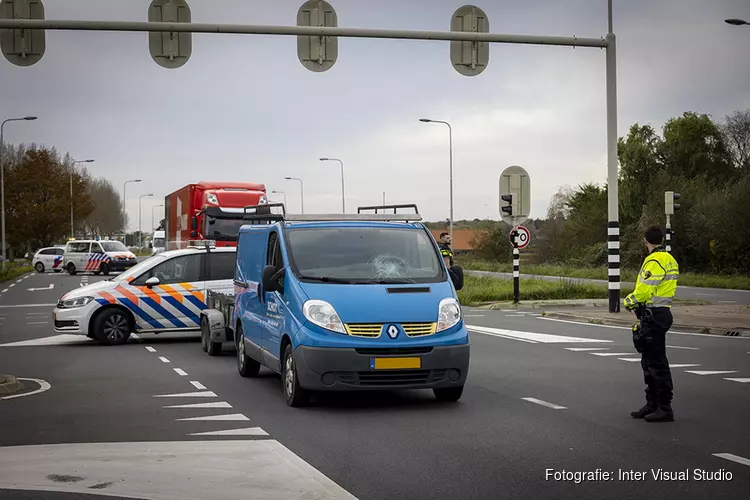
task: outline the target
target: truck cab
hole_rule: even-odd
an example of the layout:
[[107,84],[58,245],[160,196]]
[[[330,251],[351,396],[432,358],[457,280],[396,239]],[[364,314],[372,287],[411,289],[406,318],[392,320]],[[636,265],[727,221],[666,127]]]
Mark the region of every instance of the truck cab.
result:
[[280,215],[273,224],[245,224],[239,231],[235,285],[235,303],[230,320],[237,349],[238,372],[244,377],[256,377],[262,364],[281,375],[286,402],[292,407],[306,404],[312,391],[431,389],[439,400],[456,401],[461,397],[469,366],[469,341],[456,291],[463,286],[463,270],[458,266],[448,269],[429,230],[422,224],[415,205],[407,205],[415,210],[413,214]]

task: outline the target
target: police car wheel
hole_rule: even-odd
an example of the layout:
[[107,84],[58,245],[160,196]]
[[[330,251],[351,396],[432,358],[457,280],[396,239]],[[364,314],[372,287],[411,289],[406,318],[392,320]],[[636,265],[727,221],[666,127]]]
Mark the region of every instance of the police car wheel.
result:
[[99,342],[106,345],[120,345],[127,342],[131,333],[131,325],[126,313],[118,309],[108,309],[96,316],[93,326],[96,337]]
[[239,374],[243,377],[257,377],[260,370],[260,363],[250,357],[246,354],[241,327],[237,329],[237,362]]
[[35,266],[35,270],[39,273],[43,273],[45,269],[43,264],[42,262],[38,262]]
[[438,401],[449,402],[456,402],[461,398],[464,387],[463,385],[457,387],[437,388],[433,389],[434,395]]
[[282,379],[283,387],[287,404],[292,407],[298,407],[308,405],[310,398],[310,393],[300,386],[295,363],[291,344],[287,344],[284,353],[282,368]]

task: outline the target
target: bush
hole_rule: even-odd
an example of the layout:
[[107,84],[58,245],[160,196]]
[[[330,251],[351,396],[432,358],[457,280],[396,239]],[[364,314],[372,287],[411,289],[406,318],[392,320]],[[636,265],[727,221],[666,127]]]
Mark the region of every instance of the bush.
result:
[[22,264],[14,263],[8,263],[7,267],[5,272],[0,271],[0,282],[10,280],[25,274],[33,271],[33,267],[26,263]]

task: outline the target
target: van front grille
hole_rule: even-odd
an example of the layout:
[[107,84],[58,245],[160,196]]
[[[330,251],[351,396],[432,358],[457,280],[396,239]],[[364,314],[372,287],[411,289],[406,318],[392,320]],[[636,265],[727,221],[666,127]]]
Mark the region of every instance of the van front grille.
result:
[[412,337],[419,337],[429,335],[436,333],[436,323],[403,323],[401,325],[405,332],[407,336]]
[[345,326],[346,330],[349,335],[354,336],[370,338],[376,338],[380,336],[382,330],[383,324],[347,324]]

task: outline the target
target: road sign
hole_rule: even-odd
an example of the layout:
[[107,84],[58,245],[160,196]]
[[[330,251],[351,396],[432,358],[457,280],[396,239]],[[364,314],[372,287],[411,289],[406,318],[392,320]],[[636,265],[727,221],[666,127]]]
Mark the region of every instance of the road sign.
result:
[[[519,166],[510,166],[502,172],[499,180],[500,202],[500,213],[504,221],[513,226],[520,224],[527,220],[530,214],[531,202],[531,184],[530,177],[526,170]],[[512,211],[502,210],[507,203],[506,199],[509,195],[511,198]]]
[[[338,37],[332,36],[319,36],[298,36],[298,58],[304,67],[315,72],[327,71],[335,64],[338,54]],[[300,8],[297,15],[297,25],[308,27],[337,27],[337,15],[334,9],[328,2],[321,0],[307,0]]]
[[[192,52],[192,33],[156,32],[149,32],[149,50],[154,61],[162,67],[173,69],[183,66],[188,60]],[[191,10],[185,0],[152,0],[148,10],[148,22],[191,23]]]
[[[522,249],[528,246],[531,240],[531,235],[529,230],[523,226],[517,226],[516,229],[518,233],[517,239],[518,243],[518,248]],[[512,236],[514,231],[512,229],[509,234],[509,240],[512,246],[513,244],[513,240]]]
[[[33,30],[27,29],[9,29],[0,31],[0,48],[8,61],[18,66],[30,66],[38,62],[45,53],[46,45],[46,30],[38,29]],[[41,0],[1,0],[0,5],[0,19],[44,20],[45,16],[44,6]]]
[[[456,71],[465,76],[477,76],[485,70],[489,62],[489,43],[473,41],[450,41],[450,57],[452,65]],[[489,19],[482,9],[472,5],[466,5],[456,10],[451,18],[450,29],[454,32],[489,33]]]

